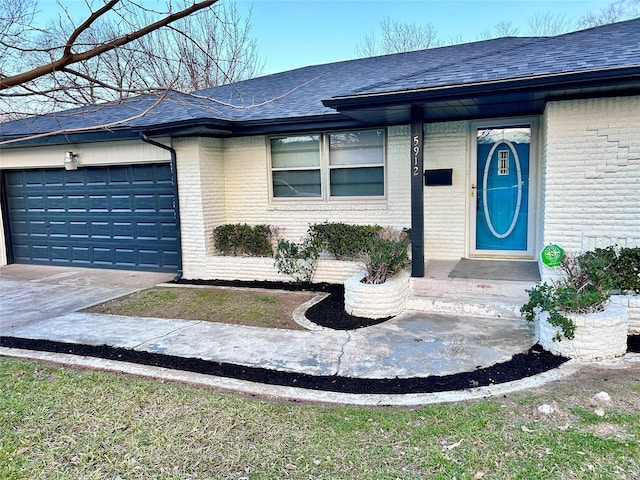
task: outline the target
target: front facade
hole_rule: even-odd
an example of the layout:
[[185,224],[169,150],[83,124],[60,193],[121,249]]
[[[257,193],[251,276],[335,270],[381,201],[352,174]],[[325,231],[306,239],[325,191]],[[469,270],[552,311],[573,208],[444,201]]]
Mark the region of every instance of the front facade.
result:
[[[561,72],[551,85],[546,72],[537,85],[527,76],[505,87],[503,77],[487,81],[486,85],[450,83],[451,93],[435,83],[422,88],[370,85],[364,92],[319,91],[315,100],[301,91],[310,111],[282,113],[284,109],[296,109],[300,98],[282,98],[283,105],[269,106],[254,119],[260,108],[243,108],[214,118],[165,122],[162,114],[143,125],[126,125],[127,135],[53,136],[44,144],[31,141],[9,143],[0,150],[3,188],[0,263],[44,263],[172,271],[188,279],[282,280],[270,259],[223,257],[216,254],[212,232],[216,226],[230,223],[267,224],[277,228],[279,237],[299,241],[311,223],[338,222],[412,228],[412,275],[421,276],[428,260],[469,258],[537,261],[540,250],[551,242],[573,252],[611,244],[640,246],[640,52],[636,46],[632,58],[614,69],[593,68],[582,77]],[[367,75],[382,62],[416,60],[418,53],[328,65],[340,84],[340,67],[353,78],[354,69]],[[326,262],[319,269],[316,281],[342,282],[357,266]],[[640,20],[620,24],[631,44],[640,39]],[[289,85],[304,85],[303,74],[322,79],[311,67],[289,73]],[[534,48],[550,48],[531,39],[504,39],[535,55]],[[278,96],[263,86],[275,83],[271,77],[248,82],[247,89],[259,87],[269,99]],[[595,36],[598,29],[557,37],[557,41],[580,45],[580,35]],[[64,170],[66,151],[77,155],[77,170]],[[19,139],[12,124],[4,128],[3,138]],[[452,46],[443,58],[468,47]],[[606,71],[607,78],[592,73]]]

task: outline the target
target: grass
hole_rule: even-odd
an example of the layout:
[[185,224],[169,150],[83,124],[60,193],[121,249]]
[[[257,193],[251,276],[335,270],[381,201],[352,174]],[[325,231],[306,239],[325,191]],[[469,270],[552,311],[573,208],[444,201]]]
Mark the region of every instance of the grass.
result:
[[261,293],[248,289],[234,289],[218,287],[195,288],[181,287],[156,287],[106,302],[88,309],[89,312],[119,315],[200,320],[272,328],[303,329],[292,319],[292,313],[295,308],[313,297],[313,293],[299,292],[272,291]]
[[[0,358],[0,478],[8,480],[21,479],[200,479],[454,479],[636,479],[640,477],[640,414],[637,385],[638,371],[609,373],[559,382],[544,389],[495,399],[410,409],[319,406],[275,402],[218,393],[211,390],[67,368],[26,361]],[[591,397],[603,384],[607,386],[616,402],[606,407],[605,416],[594,415]],[[537,406],[544,401],[552,402],[558,413],[547,417],[537,412]]]

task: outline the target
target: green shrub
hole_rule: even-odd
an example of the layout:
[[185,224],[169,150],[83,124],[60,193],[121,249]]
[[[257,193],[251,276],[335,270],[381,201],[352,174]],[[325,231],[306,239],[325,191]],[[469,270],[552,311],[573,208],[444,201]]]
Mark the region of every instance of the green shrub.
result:
[[567,317],[568,313],[584,314],[603,310],[605,304],[610,297],[610,287],[612,283],[610,279],[611,260],[609,252],[597,252],[593,251],[576,256],[567,253],[563,259],[559,279],[550,283],[545,282],[527,291],[530,299],[519,309],[529,323],[535,321],[537,314],[543,311],[548,312],[549,316],[548,320],[550,324],[559,328],[561,332],[555,336],[555,340],[560,340],[563,336],[570,340],[574,337],[575,325],[571,319]]
[[628,248],[621,248],[618,253],[618,257],[615,272],[614,288],[618,289],[624,292],[632,292],[636,294],[640,294],[640,247]]
[[364,263],[367,274],[365,281],[369,283],[382,283],[407,264],[408,259],[409,229],[400,230],[374,225],[352,225],[326,222],[310,225],[306,236],[299,244],[285,240],[280,240],[276,248],[275,263],[280,273],[293,277],[297,282],[310,281],[314,275],[320,253],[324,250],[339,260],[358,260]]
[[382,227],[375,225],[353,225],[341,223],[332,223],[326,222],[319,224],[314,224],[309,227],[308,233],[311,238],[326,251],[334,256],[337,260],[354,260],[358,259],[360,253],[364,251],[368,242],[371,238],[375,238],[382,229]]
[[385,282],[388,278],[392,276],[408,263],[408,240],[396,240],[383,238],[377,236],[369,239],[363,250],[360,254],[360,259],[364,264],[366,272],[366,276],[364,282],[368,284],[380,284]]
[[225,224],[215,228],[213,233],[216,250],[223,255],[231,255],[235,256],[242,255],[248,256],[267,257],[273,256],[273,249],[271,243],[272,228],[267,225],[257,225],[252,227],[247,224]]
[[290,276],[298,283],[305,282],[311,282],[317,266],[320,250],[317,244],[312,238],[307,236],[301,243],[291,242],[283,239],[279,240],[274,258],[275,258],[275,265],[280,273]]
[[593,283],[598,285],[607,290],[617,292],[627,292],[640,293],[640,247],[628,248],[614,245],[603,248],[596,248],[592,251],[585,252],[578,257],[581,268],[586,271]]

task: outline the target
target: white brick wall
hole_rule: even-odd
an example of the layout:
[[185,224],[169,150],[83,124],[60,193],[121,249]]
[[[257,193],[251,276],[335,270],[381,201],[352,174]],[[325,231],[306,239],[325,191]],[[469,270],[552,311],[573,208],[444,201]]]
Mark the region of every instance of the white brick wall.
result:
[[210,220],[206,218],[205,213],[212,214],[208,206],[211,201],[210,195],[213,188],[213,180],[216,164],[214,159],[210,159],[200,150],[202,140],[197,138],[176,139],[174,146],[176,150],[178,170],[177,174],[180,205],[181,236],[182,248],[183,274],[184,278],[205,278],[207,253],[211,251],[211,243],[207,236],[207,230]]
[[[175,146],[178,157],[178,178],[180,194],[183,250],[183,276],[187,279],[244,277],[250,273],[266,279],[274,276],[271,266],[250,266],[248,271],[235,274],[227,268],[228,260],[219,260],[214,254],[212,232],[217,225],[228,223],[269,224],[278,227],[280,237],[298,241],[306,234],[309,224],[327,221],[360,224],[376,224],[401,228],[410,226],[410,152],[408,127],[390,127],[387,134],[387,198],[382,200],[321,202],[316,201],[272,202],[269,196],[269,177],[267,151],[267,140],[264,136],[246,137],[222,140],[194,139],[177,140]],[[316,281],[342,280],[355,270],[351,267],[337,271],[331,266],[325,273],[323,264],[318,271]]]
[[426,125],[425,132],[424,165],[425,169],[453,168],[453,186],[425,187],[424,194],[425,236],[425,258],[440,259],[458,259],[465,256],[467,236],[466,232],[468,168],[469,163],[468,154],[468,122],[450,122]]
[[312,199],[308,201],[297,199],[293,201],[269,201],[269,177],[267,151],[267,139],[263,136],[232,139],[227,140],[225,146],[225,165],[227,206],[225,223],[271,224],[280,227],[281,237],[296,241],[306,234],[309,224],[327,221],[360,224],[376,223],[401,228],[410,226],[410,153],[408,127],[393,127],[388,129],[387,140],[387,167],[386,171],[388,192],[386,200],[356,201],[331,201],[325,202]]
[[[207,269],[205,274],[199,278],[213,278],[221,280],[268,281],[293,282],[293,278],[278,272],[273,258],[262,257],[209,256],[207,260]],[[338,284],[342,283],[351,276],[363,270],[363,266],[357,262],[351,262],[328,259],[321,259],[318,263],[316,272],[311,281],[317,283],[324,282]]]
[[578,251],[584,248],[590,248],[599,241],[601,246],[610,242],[623,242],[628,246],[640,245],[640,96],[631,97],[609,98],[548,103],[544,118],[547,142],[544,169],[544,183],[546,187],[544,219],[544,244],[556,243],[569,250]]

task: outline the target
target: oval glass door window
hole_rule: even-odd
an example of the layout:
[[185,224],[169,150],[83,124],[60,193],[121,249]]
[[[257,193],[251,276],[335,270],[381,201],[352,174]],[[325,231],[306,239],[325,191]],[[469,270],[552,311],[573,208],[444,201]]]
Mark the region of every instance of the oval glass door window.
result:
[[479,129],[477,139],[477,175],[478,185],[476,203],[476,250],[527,251],[527,243],[530,131],[529,127]]
[[[509,140],[502,140],[494,144],[485,160],[485,167],[482,179],[482,188],[485,193],[483,197],[483,208],[486,222],[491,234],[497,238],[502,239],[508,237],[513,231],[517,222],[520,212],[520,207],[522,199],[522,178],[519,158],[514,146]],[[510,201],[515,192],[516,199],[512,215],[512,219],[507,230],[501,233],[497,232],[493,224],[491,214],[497,210],[489,208],[489,203],[498,203],[504,201],[509,205],[514,204]],[[505,182],[499,182],[494,179],[509,175],[510,158],[512,153],[514,166],[516,171],[515,185],[503,185]],[[494,176],[490,171],[492,165],[498,170]],[[498,154],[493,162],[492,160],[497,150]],[[498,148],[508,146],[508,150]],[[502,218],[503,223],[506,218],[506,216]]]

